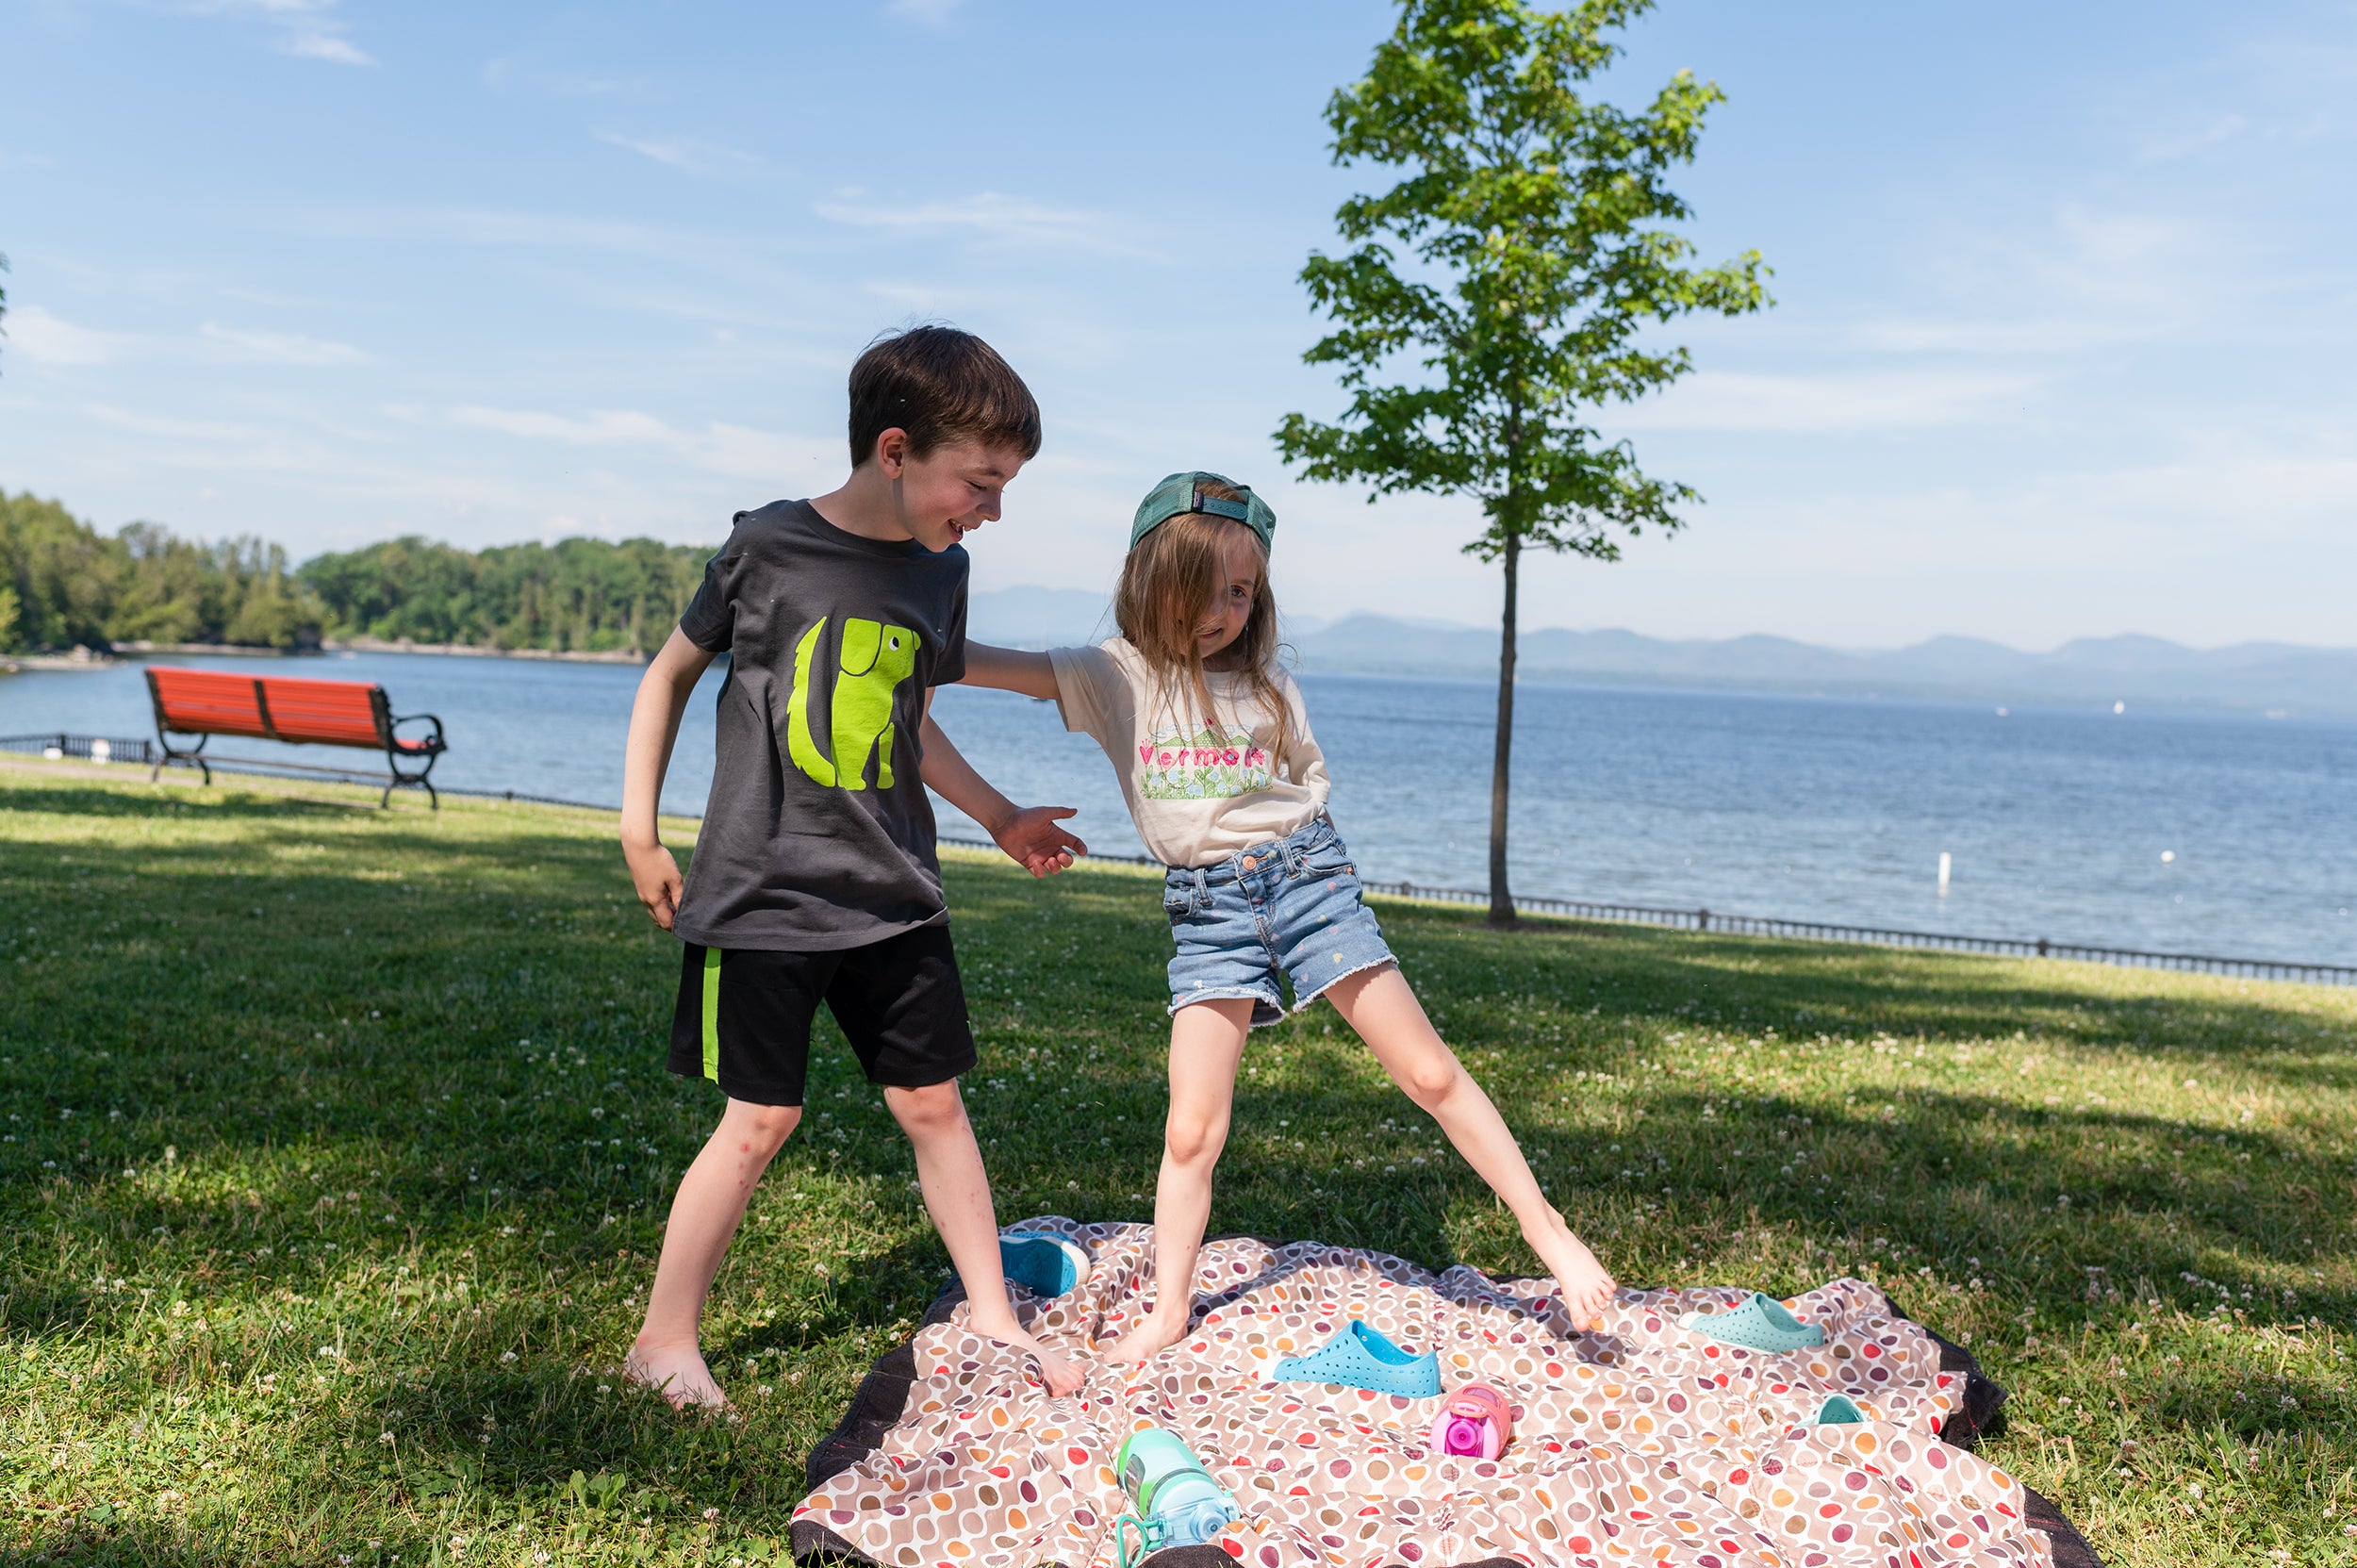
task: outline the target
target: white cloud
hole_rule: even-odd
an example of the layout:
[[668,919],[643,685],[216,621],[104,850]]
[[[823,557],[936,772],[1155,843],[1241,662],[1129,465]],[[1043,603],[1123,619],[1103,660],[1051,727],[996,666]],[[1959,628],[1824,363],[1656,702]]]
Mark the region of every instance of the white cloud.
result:
[[1080,247],[1106,254],[1145,256],[1157,254],[1119,239],[1114,223],[1106,215],[1076,209],[1052,207],[990,191],[964,198],[903,206],[867,206],[843,201],[817,204],[813,210],[823,219],[851,226],[934,233],[964,233],[1003,242]]
[[2148,466],[2069,474],[2037,487],[2052,499],[2056,517],[2092,514],[2109,517],[2148,541],[2163,530],[2294,544],[2348,522],[2357,487],[2357,456],[2332,452],[2287,451],[2252,441],[2217,440],[2199,443],[2181,459]]
[[255,425],[150,415],[102,404],[84,404],[83,412],[94,421],[140,436],[211,442],[256,442],[266,438],[268,431]]
[[964,0],[892,0],[887,8],[891,14],[911,19],[930,26],[945,27],[962,8]]
[[751,152],[693,138],[636,138],[612,133],[598,133],[598,140],[701,178],[747,178],[766,172],[765,160]]
[[268,28],[272,33],[272,46],[280,53],[346,65],[366,66],[376,62],[345,36],[346,25],[337,11],[338,0],[183,0],[165,8],[184,14],[248,23]]
[[671,428],[651,415],[631,411],[604,411],[578,417],[537,411],[503,409],[468,405],[452,409],[448,420],[455,425],[537,439],[546,439],[579,445],[665,440],[676,435]]
[[1934,318],[1891,318],[1861,322],[1850,333],[1851,341],[1869,351],[1905,354],[1929,352],[2005,355],[2075,353],[2137,337],[2116,324],[2076,317],[2056,316],[2012,320],[1944,320]]
[[618,78],[566,70],[551,70],[513,57],[503,57],[487,61],[480,74],[485,85],[498,91],[515,86],[563,98],[596,97],[648,97],[648,91],[639,85]]
[[303,220],[296,224],[302,231],[334,238],[421,240],[489,246],[540,247],[562,251],[594,250],[687,258],[711,250],[716,242],[704,237],[617,221],[471,209],[417,210],[377,210],[351,211]]
[[83,327],[61,320],[39,305],[27,305],[11,309],[6,321],[9,345],[26,359],[38,363],[66,366],[106,365],[134,355],[142,341],[136,336]]
[[[1625,624],[1656,635],[1720,636],[1758,630],[1815,642],[1899,646],[1938,632],[1972,633],[2023,647],[2048,647],[2076,636],[2137,630],[2200,644],[2267,638],[2345,647],[2351,641],[2345,586],[2357,568],[2357,536],[2345,526],[2357,482],[2357,454],[2257,434],[2185,441],[2179,456],[2027,473],[1998,468],[1951,483],[1843,483],[1838,475],[1797,497],[1775,486],[1704,482],[1713,500],[1676,540],[1639,539],[1619,566],[1542,560],[1524,588],[1530,623]],[[1404,592],[1402,572],[1369,572],[1344,558],[1338,600],[1400,610],[1437,601],[1460,619],[1464,596]],[[1417,587],[1455,582],[1441,563],[1415,559]]]
[[2216,117],[2200,129],[2166,136],[2147,142],[2140,155],[2147,161],[2165,161],[2186,157],[2211,148],[2233,137],[2245,129],[2247,123],[2240,114],[2229,113]]
[[1624,408],[1610,409],[1604,421],[1612,428],[1675,429],[1840,434],[1886,430],[1940,428],[1983,422],[2002,416],[2038,383],[2025,375],[1933,371],[1813,375],[1782,375],[1705,371],[1693,373],[1656,398]]
[[232,362],[296,366],[348,366],[372,363],[371,355],[348,344],[288,334],[235,330],[208,323],[201,328],[201,337],[220,359]]
[[279,45],[281,52],[300,58],[316,58],[347,65],[370,65],[375,63],[372,58],[345,39],[336,35],[321,33],[295,33],[288,36]]
[[467,405],[449,410],[447,422],[463,427],[583,447],[643,447],[665,451],[701,471],[737,479],[783,481],[842,463],[845,457],[836,441],[715,421],[697,431],[676,427],[652,415],[634,410],[592,411],[583,416]]
[[2102,210],[2067,202],[2043,223],[2025,227],[1973,214],[1968,223],[1927,233],[1920,249],[1922,283],[1909,291],[1920,300],[1942,296],[1961,306],[1953,314],[1923,313],[1858,320],[1849,332],[1850,341],[1870,351],[1904,353],[1930,351],[1997,355],[2077,355],[2091,349],[2167,339],[2196,328],[2213,331],[2234,304],[2237,275],[2250,265],[2240,239],[2191,219]]
[[131,360],[167,360],[303,367],[352,366],[372,363],[370,355],[348,344],[290,334],[233,329],[207,322],[191,338],[118,332],[81,326],[63,320],[38,305],[29,305],[10,313],[8,322],[11,345],[32,362],[62,366],[97,366]]

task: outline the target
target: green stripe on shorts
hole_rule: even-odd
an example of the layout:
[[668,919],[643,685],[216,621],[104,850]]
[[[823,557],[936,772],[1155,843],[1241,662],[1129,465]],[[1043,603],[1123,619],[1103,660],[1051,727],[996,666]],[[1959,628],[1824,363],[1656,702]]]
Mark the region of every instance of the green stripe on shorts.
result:
[[703,1075],[717,1083],[719,1048],[717,1028],[719,1006],[719,983],[723,950],[709,947],[704,953],[701,1004],[701,1025]]

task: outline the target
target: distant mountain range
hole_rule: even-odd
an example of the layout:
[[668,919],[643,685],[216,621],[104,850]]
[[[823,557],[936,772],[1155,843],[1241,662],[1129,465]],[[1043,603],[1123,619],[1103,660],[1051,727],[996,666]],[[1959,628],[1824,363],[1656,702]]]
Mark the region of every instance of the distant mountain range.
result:
[[[2340,718],[2357,717],[2357,650],[2252,642],[2206,651],[2136,635],[2074,640],[2046,653],[2026,652],[1983,639],[1947,635],[1898,650],[1838,650],[1759,634],[1721,640],[1653,638],[1625,630],[1525,629],[1520,639],[1520,676],[1530,682],[2049,704],[2094,703]],[[1498,643],[1495,630],[1356,613],[1331,623],[1304,619],[1285,628],[1304,671],[1494,679]],[[974,594],[968,618],[976,638],[1032,648],[1096,640],[1113,631],[1105,599],[1080,590],[1017,588]]]

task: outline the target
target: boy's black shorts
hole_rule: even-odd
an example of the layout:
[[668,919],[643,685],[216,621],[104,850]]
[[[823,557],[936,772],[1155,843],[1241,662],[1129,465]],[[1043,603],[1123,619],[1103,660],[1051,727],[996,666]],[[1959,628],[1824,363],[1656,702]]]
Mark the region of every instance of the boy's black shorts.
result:
[[953,1080],[975,1065],[976,1051],[949,933],[945,924],[916,928],[875,943],[845,949],[809,952],[686,947],[668,1064],[676,1075],[711,1079],[732,1098],[762,1105],[799,1107],[803,1102],[812,1025],[820,1001],[827,1004],[872,1083],[916,1088]]

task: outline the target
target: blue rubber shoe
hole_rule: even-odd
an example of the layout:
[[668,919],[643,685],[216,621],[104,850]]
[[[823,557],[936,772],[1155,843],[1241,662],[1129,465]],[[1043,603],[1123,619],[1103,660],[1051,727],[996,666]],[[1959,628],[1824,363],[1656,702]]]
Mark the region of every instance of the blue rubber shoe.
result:
[[1815,1424],[1862,1424],[1869,1418],[1847,1395],[1836,1395],[1825,1399],[1815,1418]]
[[1271,1374],[1273,1380],[1339,1384],[1413,1398],[1438,1396],[1442,1392],[1436,1353],[1412,1354],[1360,1321],[1354,1320],[1320,1349],[1308,1357],[1288,1357],[1278,1361]]
[[1822,1325],[1802,1324],[1776,1299],[1755,1291],[1748,1301],[1731,1310],[1715,1313],[1689,1312],[1679,1319],[1680,1326],[1722,1343],[1768,1353],[1779,1353],[1823,1345],[1824,1335]]
[[1087,1275],[1091,1262],[1083,1249],[1067,1238],[1048,1232],[1021,1231],[1002,1233],[999,1238],[1002,1270],[1007,1279],[1042,1298],[1058,1298],[1072,1292]]

